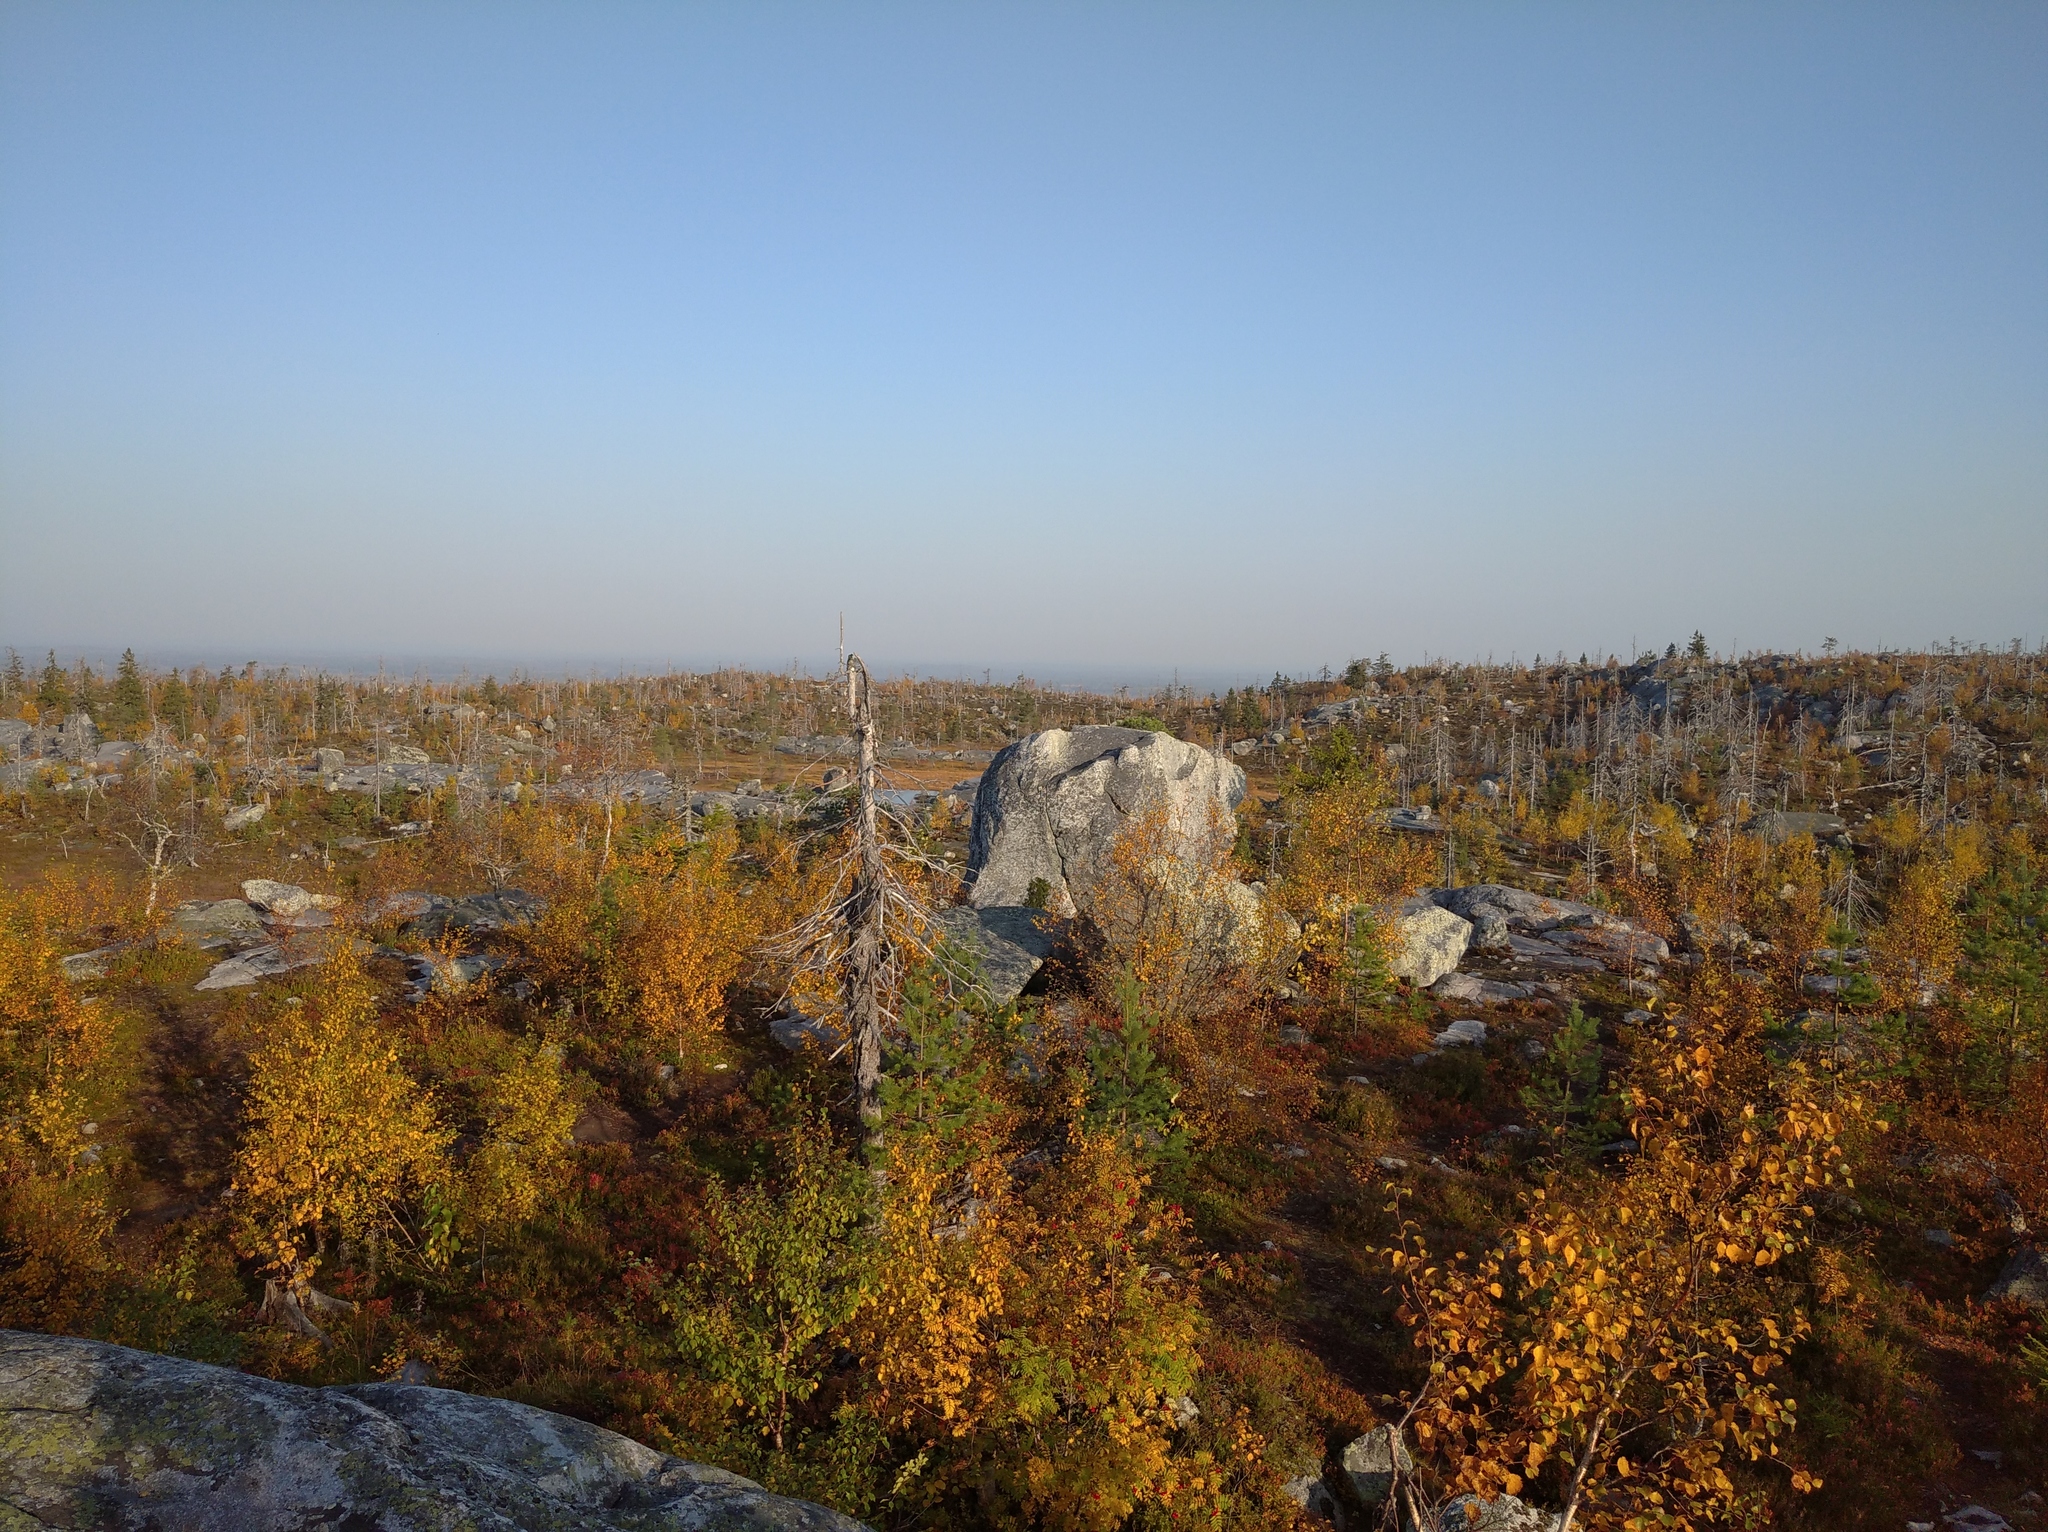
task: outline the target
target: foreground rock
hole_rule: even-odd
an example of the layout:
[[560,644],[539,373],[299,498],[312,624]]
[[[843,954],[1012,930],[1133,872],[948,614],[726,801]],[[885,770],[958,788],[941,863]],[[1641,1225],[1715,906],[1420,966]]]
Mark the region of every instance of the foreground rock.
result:
[[939,911],[935,920],[948,941],[974,954],[979,962],[978,984],[992,1005],[1002,1006],[1017,998],[1058,944],[1057,922],[1040,911],[1017,906],[991,906],[980,909],[956,906]]
[[1000,751],[982,779],[975,801],[967,869],[975,906],[1025,906],[1034,880],[1046,884],[1045,908],[1064,917],[1084,911],[1106,871],[1117,836],[1133,817],[1161,807],[1167,814],[1167,843],[1152,849],[1158,854],[1201,864],[1235,838],[1234,810],[1245,794],[1244,771],[1211,752],[1161,732],[1113,726],[1093,725],[1032,734]]
[[243,1532],[337,1526],[371,1532],[473,1528],[656,1532],[857,1532],[862,1524],[823,1507],[770,1494],[752,1482],[715,1468],[681,1462],[582,1421],[507,1401],[400,1383],[309,1390],[224,1369],[82,1340],[0,1331],[0,1522],[10,1525]]

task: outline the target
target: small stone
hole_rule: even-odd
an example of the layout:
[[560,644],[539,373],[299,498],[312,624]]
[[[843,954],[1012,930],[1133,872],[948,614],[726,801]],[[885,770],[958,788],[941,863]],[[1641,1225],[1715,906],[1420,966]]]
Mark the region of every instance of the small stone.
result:
[[223,828],[230,832],[238,831],[262,820],[267,812],[267,805],[260,802],[229,810],[223,818]]
[[1929,1228],[1922,1230],[1922,1238],[1927,1244],[1942,1248],[1952,1248],[1955,1243],[1953,1234],[1946,1229]]

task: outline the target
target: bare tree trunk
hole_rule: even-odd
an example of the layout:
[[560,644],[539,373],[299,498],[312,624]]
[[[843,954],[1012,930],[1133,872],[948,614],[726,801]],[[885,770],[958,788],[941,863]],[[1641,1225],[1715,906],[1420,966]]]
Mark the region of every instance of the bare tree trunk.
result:
[[1556,1532],[1571,1532],[1580,1500],[1583,1486],[1611,1411],[1611,1407],[1603,1409],[1595,1421],[1587,1443],[1568,1486],[1565,1502]]
[[845,907],[848,956],[843,982],[843,1009],[853,1046],[854,1075],[860,1115],[871,1137],[879,1136],[879,1083],[882,1039],[881,988],[884,953],[884,871],[879,840],[875,799],[876,752],[868,673],[858,655],[848,655],[846,663],[849,712],[858,747],[856,830],[857,852],[851,893]]

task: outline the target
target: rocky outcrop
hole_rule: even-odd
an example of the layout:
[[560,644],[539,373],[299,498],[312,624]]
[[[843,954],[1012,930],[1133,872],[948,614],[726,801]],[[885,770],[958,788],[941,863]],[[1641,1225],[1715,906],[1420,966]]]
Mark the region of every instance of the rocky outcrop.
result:
[[1236,833],[1233,812],[1246,791],[1243,771],[1212,752],[1159,731],[1095,725],[1034,733],[1000,751],[982,779],[975,801],[968,864],[972,901],[977,907],[1026,905],[1033,881],[1044,880],[1046,908],[1063,917],[1087,910],[1120,831],[1133,817],[1161,807],[1166,810],[1169,842],[1158,853],[1193,862],[1205,861]]
[[1427,987],[1455,969],[1467,950],[1473,929],[1470,922],[1424,898],[1410,899],[1386,917],[1389,952],[1388,972],[1392,978],[1405,979],[1419,987]]
[[251,1532],[336,1526],[371,1532],[488,1528],[503,1532],[860,1532],[860,1523],[823,1507],[777,1496],[736,1475],[672,1458],[582,1421],[512,1402],[399,1383],[314,1389],[273,1382],[225,1369],[78,1339],[0,1331],[0,1525]]

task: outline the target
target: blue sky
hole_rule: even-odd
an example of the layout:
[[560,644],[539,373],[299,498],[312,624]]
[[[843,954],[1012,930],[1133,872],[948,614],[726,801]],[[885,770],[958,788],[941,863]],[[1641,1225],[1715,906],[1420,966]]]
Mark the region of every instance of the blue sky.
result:
[[0,642],[272,657],[458,654],[535,663],[829,659],[843,608],[851,641],[883,665],[1229,677],[1341,664],[1351,656],[1626,650],[1706,630],[1719,647],[2039,638],[2048,625],[2048,16],[2042,5],[491,5],[103,6],[15,2],[0,19]]

